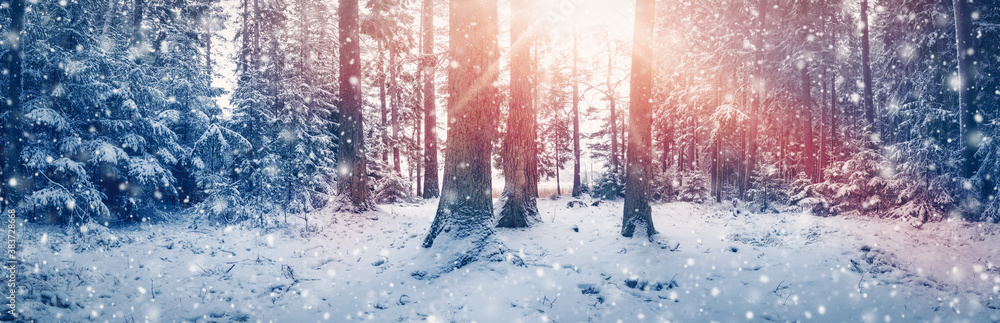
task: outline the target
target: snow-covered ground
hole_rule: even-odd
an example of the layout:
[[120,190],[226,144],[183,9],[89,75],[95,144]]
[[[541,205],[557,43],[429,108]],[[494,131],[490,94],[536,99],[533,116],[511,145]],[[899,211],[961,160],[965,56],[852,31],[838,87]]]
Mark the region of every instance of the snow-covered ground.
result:
[[416,279],[412,273],[438,266],[420,245],[432,221],[437,200],[415,205],[383,205],[380,212],[356,215],[321,212],[310,215],[308,228],[300,218],[273,229],[256,229],[245,225],[216,227],[192,222],[146,224],[114,229],[86,228],[86,234],[52,226],[25,224],[20,242],[23,261],[18,305],[24,318],[48,321],[234,321],[293,322],[369,320],[380,321],[572,322],[713,321],[991,321],[1000,320],[1000,225],[955,221],[927,224],[920,229],[895,221],[848,216],[822,218],[797,213],[736,215],[725,205],[655,204],[653,220],[660,235],[658,243],[620,237],[621,202],[613,202],[582,208],[566,208],[570,198],[538,201],[545,222],[529,229],[498,229],[498,237],[524,260],[524,268],[509,262],[478,262],[436,278]]

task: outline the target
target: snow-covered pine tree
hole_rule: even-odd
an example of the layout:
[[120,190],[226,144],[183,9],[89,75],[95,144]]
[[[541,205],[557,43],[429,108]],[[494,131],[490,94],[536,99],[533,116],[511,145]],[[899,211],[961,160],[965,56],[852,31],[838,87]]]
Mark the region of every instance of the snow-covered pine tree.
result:
[[[200,43],[196,38],[162,38],[158,51],[136,51],[133,47],[133,32],[117,12],[118,8],[101,1],[76,1],[63,6],[56,3],[41,4],[26,18],[34,22],[25,34],[30,55],[25,65],[28,77],[26,81],[28,115],[31,119],[29,131],[33,138],[28,141],[22,160],[36,174],[31,193],[21,207],[43,221],[66,223],[96,221],[107,224],[121,220],[144,220],[173,204],[178,192],[175,178],[169,169],[184,157],[185,150],[179,145],[177,136],[167,123],[172,113],[168,112],[180,97],[193,106],[215,93],[208,86],[206,70],[197,63],[165,66],[195,52]],[[169,4],[179,14],[160,27],[175,31],[193,28],[194,12],[184,11],[186,2]]]

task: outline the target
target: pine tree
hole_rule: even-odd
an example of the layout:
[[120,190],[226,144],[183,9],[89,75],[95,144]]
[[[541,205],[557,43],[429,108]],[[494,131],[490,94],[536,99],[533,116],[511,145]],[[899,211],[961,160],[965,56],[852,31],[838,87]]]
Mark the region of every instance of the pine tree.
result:
[[340,140],[338,154],[338,171],[340,175],[338,182],[339,194],[347,199],[345,209],[354,212],[362,212],[370,209],[370,200],[365,159],[364,132],[361,90],[361,67],[359,22],[359,7],[358,0],[340,0],[338,10],[340,32],[339,36],[340,48],[340,76],[339,80],[340,98]]
[[20,159],[23,148],[23,140],[22,135],[25,124],[23,120],[25,112],[22,102],[22,62],[23,48],[26,44],[23,40],[22,31],[24,27],[25,0],[13,0],[9,2],[10,24],[4,31],[13,36],[8,39],[2,60],[6,65],[7,82],[4,95],[5,99],[0,105],[4,107],[5,112],[0,115],[3,120],[3,154],[0,169],[2,173],[0,187],[3,191],[0,202],[3,206],[8,207],[16,204],[27,189],[31,187],[30,179],[24,176],[24,171]]
[[424,134],[424,173],[425,179],[422,197],[426,199],[439,196],[437,129],[435,99],[435,82],[434,82],[436,59],[433,55],[434,41],[434,0],[423,0],[421,12],[422,43],[421,54],[421,66],[423,85],[423,92]]
[[423,243],[424,248],[436,247],[440,251],[445,252],[442,271],[447,272],[464,266],[478,259],[504,260],[505,247],[494,238],[494,218],[491,201],[491,189],[490,158],[496,120],[498,116],[498,93],[493,84],[499,73],[498,17],[496,0],[451,0],[449,25],[451,60],[458,66],[449,70],[448,85],[449,98],[448,111],[449,125],[442,194],[434,221]]
[[499,202],[498,227],[526,227],[540,221],[535,199],[538,194],[537,184],[538,182],[536,140],[537,131],[535,105],[532,101],[531,58],[531,47],[532,41],[529,29],[532,23],[530,0],[512,0],[510,8],[512,17],[511,26],[511,96],[507,122],[507,129],[502,145],[501,154],[505,186]]
[[650,149],[651,145],[652,99],[651,93],[653,84],[653,47],[655,0],[637,0],[635,12],[635,29],[633,46],[629,117],[629,128],[624,211],[621,234],[625,237],[631,237],[636,234],[645,234],[650,239],[656,232],[651,218],[650,193],[650,183],[652,179]]

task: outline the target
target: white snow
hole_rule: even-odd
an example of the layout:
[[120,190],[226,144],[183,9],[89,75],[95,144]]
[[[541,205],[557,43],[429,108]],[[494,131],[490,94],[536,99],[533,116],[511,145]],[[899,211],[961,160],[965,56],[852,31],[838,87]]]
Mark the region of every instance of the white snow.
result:
[[381,205],[381,211],[358,215],[317,212],[309,215],[308,229],[300,217],[289,217],[289,224],[269,229],[252,228],[249,223],[236,226],[211,226],[201,223],[149,223],[123,228],[66,232],[55,226],[25,224],[21,241],[23,264],[19,295],[23,317],[43,321],[351,321],[474,321],[478,322],[595,321],[609,322],[714,321],[989,321],[1000,320],[1000,249],[1000,225],[954,221],[924,224],[920,229],[896,221],[847,216],[823,218],[796,213],[736,215],[724,205],[654,204],[654,223],[660,234],[655,242],[620,237],[621,201],[568,209],[569,198],[538,200],[543,222],[529,229],[497,229],[497,238],[524,260],[525,268],[511,261],[474,263],[436,278],[417,279],[411,274],[440,267],[421,245],[437,207],[436,199],[417,205]]

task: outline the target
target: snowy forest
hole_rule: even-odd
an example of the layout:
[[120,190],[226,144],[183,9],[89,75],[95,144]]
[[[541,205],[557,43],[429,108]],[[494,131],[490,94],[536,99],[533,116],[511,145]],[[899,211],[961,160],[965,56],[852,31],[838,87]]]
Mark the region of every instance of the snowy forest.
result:
[[3,321],[130,322],[326,321],[533,322],[562,321],[1000,321],[1000,142],[1000,3],[985,0],[0,0],[0,191],[0,204],[8,226]]

